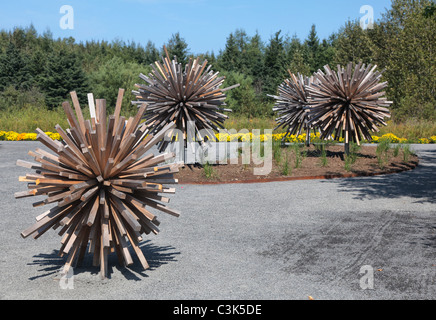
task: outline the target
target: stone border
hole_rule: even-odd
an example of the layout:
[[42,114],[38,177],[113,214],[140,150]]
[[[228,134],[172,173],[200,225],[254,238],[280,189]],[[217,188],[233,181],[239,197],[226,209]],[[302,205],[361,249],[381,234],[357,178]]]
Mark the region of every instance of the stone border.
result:
[[363,173],[351,173],[347,174],[327,175],[312,176],[292,177],[281,177],[265,179],[233,180],[235,181],[221,181],[199,182],[184,182],[179,180],[179,185],[210,185],[233,184],[254,184],[258,183],[281,182],[286,181],[309,180],[325,180],[345,178],[366,177],[385,175],[393,174],[398,173],[410,171],[416,168],[419,164],[419,158],[418,161],[413,161],[405,164],[405,168],[393,169],[389,171],[385,172]]

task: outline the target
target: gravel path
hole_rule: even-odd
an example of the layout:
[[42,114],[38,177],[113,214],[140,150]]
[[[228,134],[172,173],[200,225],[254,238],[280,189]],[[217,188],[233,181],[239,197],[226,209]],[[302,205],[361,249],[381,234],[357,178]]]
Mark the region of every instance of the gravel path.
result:
[[385,176],[330,180],[293,181],[262,184],[220,185],[209,186],[178,185],[176,194],[171,196],[171,206],[183,212],[179,219],[159,212],[161,233],[156,236],[148,236],[143,243],[142,249],[152,269],[142,271],[138,262],[132,268],[119,268],[115,254],[109,258],[113,266],[110,280],[100,280],[97,268],[91,266],[92,258],[86,257],[84,267],[74,269],[73,290],[63,289],[58,273],[64,261],[57,256],[61,238],[53,230],[36,240],[21,238],[20,232],[33,223],[35,217],[45,210],[31,205],[35,200],[30,198],[14,200],[14,192],[25,190],[25,183],[18,182],[18,175],[25,175],[26,169],[15,166],[16,159],[31,160],[26,152],[42,145],[36,142],[2,142],[0,144],[0,192],[3,198],[1,203],[0,270],[1,299],[239,299],[272,300],[307,299],[309,295],[316,299],[436,299],[436,145],[412,145],[420,157],[420,165],[413,171]]

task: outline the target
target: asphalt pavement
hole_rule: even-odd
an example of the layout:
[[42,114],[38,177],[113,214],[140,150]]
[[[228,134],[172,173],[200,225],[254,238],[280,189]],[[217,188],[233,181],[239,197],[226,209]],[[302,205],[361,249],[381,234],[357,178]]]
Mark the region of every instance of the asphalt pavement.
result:
[[17,159],[32,160],[26,153],[42,145],[37,142],[12,142],[0,141],[0,250],[0,299],[100,299],[193,300],[307,300],[309,296],[316,300],[385,299],[436,299],[436,145],[413,145],[420,158],[420,164],[415,170],[393,175],[344,179],[277,182],[261,184],[212,185],[208,186],[176,185],[176,195],[171,195],[171,206],[183,212],[178,218],[158,212],[161,233],[146,237],[141,248],[151,267],[144,272],[136,259],[134,266],[126,268],[118,266],[116,255],[110,256],[111,274],[109,279],[101,280],[97,268],[92,266],[92,258],[87,256],[83,266],[75,268],[73,277],[67,280],[59,276],[64,260],[57,255],[61,239],[53,229],[35,241],[32,237],[21,239],[20,232],[35,222],[34,218],[47,208],[32,208],[33,198],[15,199],[14,192],[26,190],[25,182],[18,182],[18,177],[30,171],[15,165]]

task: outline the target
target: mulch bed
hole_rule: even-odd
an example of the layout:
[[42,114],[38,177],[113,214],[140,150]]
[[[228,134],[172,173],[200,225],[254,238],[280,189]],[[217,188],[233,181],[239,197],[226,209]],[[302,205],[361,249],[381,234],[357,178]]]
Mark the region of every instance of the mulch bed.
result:
[[[251,164],[242,164],[242,159],[238,158],[238,164],[217,164],[211,165],[212,173],[206,176],[204,167],[200,165],[192,165],[181,168],[180,172],[174,176],[179,179],[179,184],[209,184],[232,183],[250,183],[280,181],[314,179],[324,179],[379,175],[384,174],[396,173],[413,169],[417,166],[419,161],[417,156],[411,155],[408,162],[403,162],[403,155],[401,149],[397,157],[393,157],[393,150],[390,150],[388,160],[381,170],[376,153],[376,146],[362,146],[357,153],[357,159],[355,163],[351,165],[351,171],[345,170],[344,159],[344,147],[339,145],[327,146],[327,165],[322,167],[321,162],[320,151],[314,146],[301,148],[300,152],[305,155],[301,163],[301,167],[295,169],[295,153],[290,147],[282,149],[282,156],[279,164],[273,158],[271,172],[266,175],[254,175],[254,167],[263,167],[265,164],[256,165],[252,162]],[[284,162],[287,154],[289,169],[287,176],[283,174]]]

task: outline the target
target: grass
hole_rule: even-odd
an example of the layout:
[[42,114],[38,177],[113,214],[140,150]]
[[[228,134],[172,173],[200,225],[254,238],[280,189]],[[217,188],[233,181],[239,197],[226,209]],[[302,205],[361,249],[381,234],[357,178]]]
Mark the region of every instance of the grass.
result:
[[[10,108],[0,111],[0,130],[5,131],[14,131],[20,133],[33,133],[38,127],[42,130],[51,132],[55,131],[55,125],[59,124],[63,129],[70,128],[62,106],[52,110],[48,110],[45,108],[28,105],[28,106],[21,108]],[[136,115],[136,109],[127,108],[121,111],[121,115],[127,118]],[[90,117],[89,108],[82,108],[82,112],[85,119],[89,119]]]
[[0,130],[7,131],[14,131],[20,133],[33,133],[38,127],[44,131],[48,131],[53,132],[56,124],[58,124],[64,128],[68,128],[69,126],[66,117],[62,108],[59,108],[51,111],[44,108],[30,107],[26,108],[16,108],[4,110],[0,114]]
[[[44,131],[54,131],[54,126],[58,124],[65,128],[69,127],[62,107],[52,110],[48,110],[43,107],[37,107],[30,104],[26,104],[22,107],[13,107],[2,109],[0,113],[0,130],[7,131],[14,131],[20,133],[30,133],[35,131],[38,127]],[[411,119],[401,123],[396,123],[393,121],[388,121],[386,126],[380,128],[380,132],[373,135],[380,136],[384,134],[391,133],[398,137],[407,139],[409,143],[418,143],[419,139],[424,138],[429,138],[436,135],[436,122],[428,120],[417,120]],[[262,131],[266,129],[273,129],[277,126],[274,116],[266,117],[249,118],[245,116],[229,113],[229,119],[224,122],[225,128],[239,130],[246,129],[251,132],[254,128]],[[135,115],[137,109],[126,107],[121,109],[121,114],[127,118]],[[84,115],[85,119],[89,118],[89,110],[86,106],[82,111]],[[287,130],[280,128],[273,133],[283,133]]]
[[409,142],[413,143],[417,143],[420,138],[427,138],[436,135],[436,121],[411,119],[401,123],[396,123],[390,120],[385,127],[380,127],[380,132],[375,135],[380,136],[384,134],[391,133],[399,137],[408,139]]
[[[255,118],[249,118],[245,116],[238,115],[234,115],[230,114],[228,119],[224,123],[225,128],[229,130],[234,129],[238,131],[245,129],[249,130],[250,132],[254,129],[259,129],[262,131],[266,129],[274,129],[277,125],[274,118],[263,117]],[[282,133],[286,131],[281,128],[274,131],[274,133]]]

